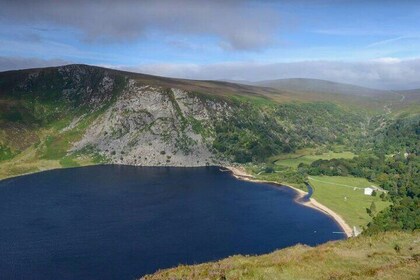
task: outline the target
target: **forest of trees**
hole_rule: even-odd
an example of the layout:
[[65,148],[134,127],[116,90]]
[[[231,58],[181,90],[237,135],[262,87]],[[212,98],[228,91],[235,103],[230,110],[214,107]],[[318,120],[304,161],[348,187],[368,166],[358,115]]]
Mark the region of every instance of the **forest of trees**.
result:
[[380,130],[376,130],[366,143],[370,148],[361,155],[352,159],[316,160],[309,165],[301,163],[298,168],[299,173],[313,175],[348,176],[363,177],[377,184],[388,192],[388,196],[393,205],[377,214],[364,233],[369,234],[380,231],[399,230],[411,230],[420,229],[420,135],[420,122],[418,117],[405,119],[398,119]]
[[296,104],[284,104],[268,106],[259,106],[246,101],[239,104],[232,103],[234,113],[229,117],[214,120],[215,136],[213,147],[218,152],[239,163],[256,162],[264,162],[271,156],[281,153],[290,153],[302,148],[339,144],[350,145],[353,139],[360,136],[362,132],[360,124],[364,119],[356,114],[345,110],[334,104],[321,102]]
[[305,164],[300,164],[298,168],[299,173],[305,173],[311,175],[346,176],[350,175],[358,177],[363,177],[375,182],[381,187],[388,192],[388,196],[391,200],[393,205],[376,215],[373,220],[368,226],[366,233],[373,233],[379,231],[398,230],[412,230],[420,228],[420,157],[416,154],[399,154],[387,158],[383,157],[379,158],[374,156],[360,156],[353,159],[344,159],[318,160],[309,165]]

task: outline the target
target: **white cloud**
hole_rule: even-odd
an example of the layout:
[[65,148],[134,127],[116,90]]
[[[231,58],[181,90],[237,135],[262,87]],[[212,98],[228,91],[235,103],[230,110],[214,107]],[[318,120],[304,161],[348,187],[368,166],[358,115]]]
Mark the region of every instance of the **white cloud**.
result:
[[268,7],[261,5],[256,5],[257,1],[223,0],[208,1],[202,0],[144,0],[140,1],[128,0],[120,0],[86,1],[82,0],[66,1],[42,0],[37,1],[29,0],[3,2],[0,11],[0,19],[10,24],[44,24],[52,26],[64,26],[74,28],[82,32],[86,41],[116,42],[137,40],[151,34],[176,35],[212,36],[218,39],[221,46],[227,49],[238,50],[258,50],[275,43],[274,36],[279,26],[279,15]]
[[407,39],[412,37],[404,36],[399,36],[397,37],[396,37],[388,39],[375,42],[372,43],[367,46],[366,47],[366,48],[370,48],[375,47],[392,43],[402,40]]
[[383,57],[381,58],[373,59],[372,61],[374,62],[390,64],[399,63],[402,61],[401,59],[392,57]]

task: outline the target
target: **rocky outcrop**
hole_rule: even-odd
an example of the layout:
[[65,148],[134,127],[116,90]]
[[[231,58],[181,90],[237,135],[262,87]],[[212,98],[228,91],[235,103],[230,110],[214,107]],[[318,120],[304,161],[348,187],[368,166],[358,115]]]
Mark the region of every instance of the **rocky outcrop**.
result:
[[228,116],[231,110],[227,103],[201,99],[185,91],[178,89],[165,89],[137,83],[130,79],[126,88],[114,103],[89,127],[81,140],[74,144],[72,152],[88,147],[92,147],[108,159],[111,163],[152,166],[198,166],[220,164],[221,159],[212,151],[213,133],[213,119]]
[[105,104],[111,100],[113,90],[115,86],[115,79],[106,71],[99,72],[81,65],[69,65],[67,66],[59,67],[58,71],[63,80],[62,96],[68,101],[72,101],[76,100],[78,104],[82,104],[91,108],[95,109]]

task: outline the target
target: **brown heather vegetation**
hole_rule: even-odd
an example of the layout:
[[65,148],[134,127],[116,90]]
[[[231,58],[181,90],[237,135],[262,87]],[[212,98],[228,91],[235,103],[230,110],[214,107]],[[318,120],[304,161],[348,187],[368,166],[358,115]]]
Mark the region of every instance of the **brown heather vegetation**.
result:
[[303,245],[298,245],[261,256],[233,256],[220,261],[190,266],[182,265],[175,268],[159,271],[154,274],[143,277],[144,280],[179,279],[207,279],[211,280],[228,279],[328,279],[402,279],[419,279],[420,273],[420,232],[409,233],[395,232],[388,232],[372,236],[361,236],[341,241],[330,242],[316,247],[311,247]]

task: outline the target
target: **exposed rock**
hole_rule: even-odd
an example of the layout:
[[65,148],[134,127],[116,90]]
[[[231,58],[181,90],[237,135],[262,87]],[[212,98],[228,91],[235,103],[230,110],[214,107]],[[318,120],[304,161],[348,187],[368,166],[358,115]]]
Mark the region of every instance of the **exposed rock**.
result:
[[[108,158],[111,163],[152,166],[199,166],[220,163],[208,147],[213,140],[211,134],[212,122],[210,117],[225,116],[230,113],[228,105],[221,102],[203,101],[185,91],[177,89],[166,90],[161,88],[136,84],[135,80],[130,80],[127,87],[114,104],[91,125],[81,140],[74,144],[72,151],[76,151],[88,147],[93,147],[100,153]],[[199,131],[194,131],[192,123],[197,120],[209,132],[205,135]]]

